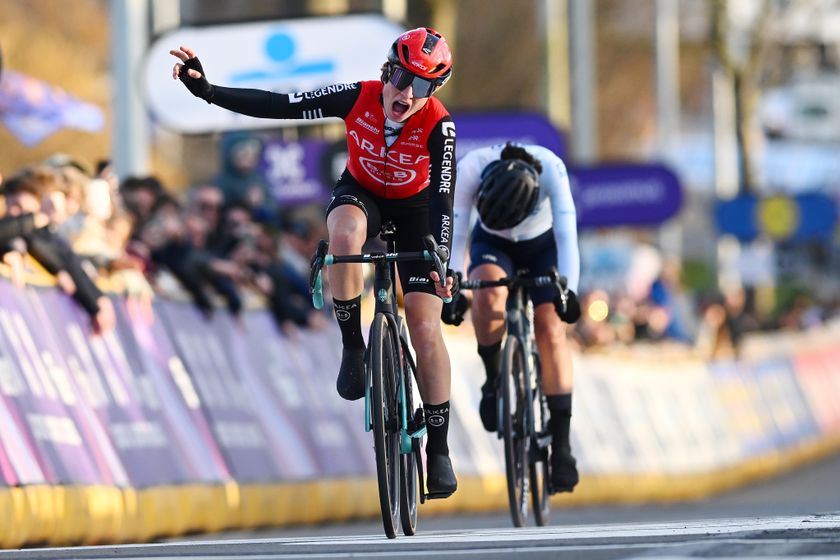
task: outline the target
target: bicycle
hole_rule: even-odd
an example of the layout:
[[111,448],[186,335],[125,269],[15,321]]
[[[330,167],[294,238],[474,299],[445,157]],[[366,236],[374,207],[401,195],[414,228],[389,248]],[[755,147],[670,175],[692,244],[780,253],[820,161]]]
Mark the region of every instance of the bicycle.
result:
[[399,314],[393,280],[396,276],[396,262],[414,260],[432,261],[443,285],[446,279],[445,247],[439,246],[430,234],[424,238],[425,252],[396,252],[393,223],[388,222],[381,227],[380,238],[386,242],[387,251],[353,255],[328,255],[328,241],[321,240],[312,261],[310,285],[314,306],[319,309],[323,306],[321,270],[324,266],[349,263],[373,263],[374,267],[375,314],[370,328],[368,348],[365,357],[365,431],[373,432],[380,506],[385,533],[388,538],[395,538],[399,519],[404,535],[415,535],[418,513],[418,492],[420,504],[433,496],[426,494],[421,453],[421,440],[427,431],[422,408],[414,409],[413,381],[416,373],[416,365],[409,348],[405,321]]
[[527,288],[553,286],[558,289],[563,307],[567,304],[567,279],[552,268],[548,275],[528,278],[527,271],[519,270],[514,276],[495,280],[467,280],[461,282],[461,289],[472,290],[495,287],[507,287],[509,291],[506,302],[506,334],[499,374],[496,381],[498,438],[504,440],[505,462],[509,505],[514,527],[525,526],[528,514],[528,499],[530,494],[536,525],[546,525],[550,508],[549,497],[554,492],[550,485],[549,452],[552,436],[548,428],[549,413],[546,399],[541,386],[541,364],[535,341],[532,306]]

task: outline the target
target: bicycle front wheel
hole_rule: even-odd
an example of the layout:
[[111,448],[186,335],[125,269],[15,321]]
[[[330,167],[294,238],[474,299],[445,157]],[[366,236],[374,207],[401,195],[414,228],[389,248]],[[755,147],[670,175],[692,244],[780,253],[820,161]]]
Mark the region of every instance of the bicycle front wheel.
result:
[[532,447],[530,455],[530,486],[535,523],[538,526],[545,526],[548,521],[550,506],[548,463],[548,443],[541,444],[549,430],[548,423],[549,414],[546,399],[541,386],[541,363],[538,354],[534,354],[534,363],[536,370],[536,385],[532,388],[533,394],[534,429],[536,441],[532,440]]
[[527,420],[526,408],[530,403],[526,403],[525,390],[525,369],[523,348],[517,336],[509,336],[505,343],[502,366],[500,374],[500,395],[502,414],[502,425],[509,504],[514,527],[523,527],[528,516],[529,472],[529,436],[526,424]]
[[[408,536],[413,536],[416,532],[418,513],[418,503],[419,481],[417,473],[420,439],[412,439],[412,450],[408,453],[403,453],[400,461],[401,473],[401,498],[400,511],[403,533]],[[405,397],[404,406],[409,416],[414,414],[413,384],[414,374],[407,344],[401,344],[402,352],[402,372],[405,389]],[[419,428],[409,419],[408,431]]]
[[400,441],[397,393],[398,389],[399,353],[397,348],[398,340],[385,315],[380,313],[374,319],[370,340],[372,389],[371,394],[371,411],[380,506],[384,529],[388,538],[395,538],[400,516],[400,478],[401,462],[399,445]]

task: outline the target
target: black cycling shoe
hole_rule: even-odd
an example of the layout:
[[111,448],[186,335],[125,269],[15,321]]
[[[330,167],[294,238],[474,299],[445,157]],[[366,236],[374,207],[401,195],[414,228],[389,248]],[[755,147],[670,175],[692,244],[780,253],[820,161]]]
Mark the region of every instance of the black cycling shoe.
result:
[[482,423],[485,429],[489,432],[496,432],[498,429],[498,419],[497,396],[494,385],[489,385],[486,382],[482,387],[482,397],[479,406],[479,412]]
[[426,479],[427,491],[427,497],[430,499],[440,499],[449,497],[457,490],[457,481],[448,455],[438,454],[427,454],[427,461]]
[[342,352],[342,357],[341,364],[336,384],[337,391],[341,397],[347,400],[358,400],[365,396],[365,367],[364,360],[365,348],[344,348]]
[[578,484],[579,478],[578,472],[576,466],[576,461],[569,448],[556,448],[551,451],[550,482],[552,493],[559,492],[572,492],[574,487]]

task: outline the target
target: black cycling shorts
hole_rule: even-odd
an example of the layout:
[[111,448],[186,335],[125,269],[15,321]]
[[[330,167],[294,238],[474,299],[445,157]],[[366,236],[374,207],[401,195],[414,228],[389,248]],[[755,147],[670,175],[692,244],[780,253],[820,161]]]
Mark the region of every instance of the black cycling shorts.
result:
[[[327,215],[338,206],[350,204],[360,208],[367,217],[367,240],[378,237],[382,223],[390,221],[395,225],[396,251],[424,251],[423,238],[430,233],[429,214],[429,196],[426,190],[406,199],[387,199],[375,196],[360,186],[346,170],[335,186],[332,197],[326,211]],[[429,274],[433,268],[432,262],[417,260],[397,263],[397,269],[403,293],[420,292],[435,294],[435,289]]]
[[[501,267],[509,277],[521,270],[527,270],[528,276],[538,276],[547,275],[552,267],[557,267],[557,256],[556,243],[551,229],[532,239],[516,242],[489,233],[477,223],[471,234],[469,272],[481,264],[493,264]],[[555,287],[533,287],[528,289],[534,306],[552,301],[557,293]]]

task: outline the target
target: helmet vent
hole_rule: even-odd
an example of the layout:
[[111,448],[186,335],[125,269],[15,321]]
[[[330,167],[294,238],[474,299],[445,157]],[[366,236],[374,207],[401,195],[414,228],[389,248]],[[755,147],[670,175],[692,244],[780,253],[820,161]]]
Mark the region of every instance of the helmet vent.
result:
[[403,58],[406,63],[410,61],[410,52],[408,46],[402,43],[401,48]]

